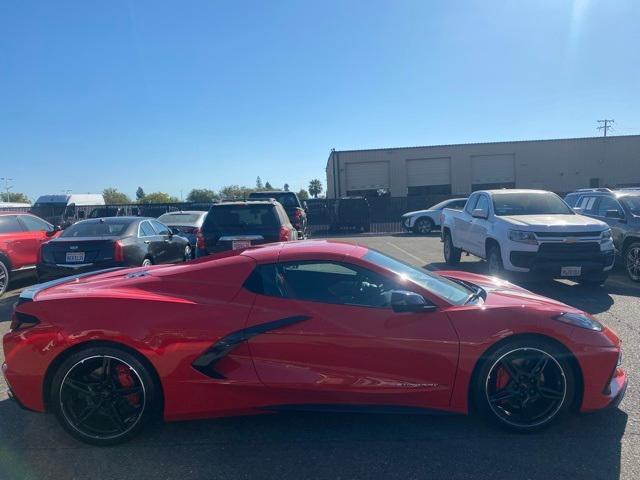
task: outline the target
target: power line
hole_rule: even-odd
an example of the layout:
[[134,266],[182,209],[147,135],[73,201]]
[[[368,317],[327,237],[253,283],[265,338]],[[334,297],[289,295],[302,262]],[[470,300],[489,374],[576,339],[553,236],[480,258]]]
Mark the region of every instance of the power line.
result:
[[600,130],[604,130],[604,135],[606,138],[608,131],[608,130],[613,128],[610,124],[615,123],[615,119],[603,119],[601,120],[597,120],[598,123],[602,123],[603,125],[597,127],[599,131]]
[[4,187],[6,194],[6,201],[10,203],[10,199],[9,190],[14,187],[11,185],[10,187],[9,182],[14,180],[13,178],[5,177],[0,177],[0,180],[4,181]]

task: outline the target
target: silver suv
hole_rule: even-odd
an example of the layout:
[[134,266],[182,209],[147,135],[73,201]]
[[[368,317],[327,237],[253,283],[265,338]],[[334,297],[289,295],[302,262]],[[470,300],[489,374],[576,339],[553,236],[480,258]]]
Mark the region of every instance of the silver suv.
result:
[[586,189],[573,192],[565,196],[565,201],[578,213],[604,221],[611,227],[614,244],[622,259],[628,275],[633,281],[640,282],[640,188],[628,188],[619,190],[599,189]]

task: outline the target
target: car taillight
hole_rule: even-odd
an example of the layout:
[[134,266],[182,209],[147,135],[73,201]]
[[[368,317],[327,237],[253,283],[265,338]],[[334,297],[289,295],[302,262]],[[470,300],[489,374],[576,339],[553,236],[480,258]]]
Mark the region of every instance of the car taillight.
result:
[[118,261],[119,262],[124,261],[124,252],[123,245],[121,241],[117,241],[115,242],[114,243],[114,261]]
[[203,234],[202,231],[198,230],[196,234],[197,248],[202,250],[206,249],[206,242]]
[[40,322],[36,317],[18,312],[14,312],[11,320],[10,329],[11,331],[22,330],[33,327],[40,323]]
[[282,241],[287,241],[289,240],[290,230],[288,227],[282,226],[280,227],[279,236],[279,240]]

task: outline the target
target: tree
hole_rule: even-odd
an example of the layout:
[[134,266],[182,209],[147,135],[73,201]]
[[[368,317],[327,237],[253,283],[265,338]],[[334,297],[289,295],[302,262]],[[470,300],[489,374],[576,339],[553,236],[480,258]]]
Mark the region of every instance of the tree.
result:
[[17,192],[6,192],[4,193],[0,193],[0,201],[4,201],[14,203],[31,203],[29,199],[25,194]]
[[145,193],[143,189],[139,186],[136,191],[136,198],[138,202],[142,202],[143,201],[145,197]]
[[162,192],[154,192],[144,196],[143,203],[176,203],[179,201],[177,197],[171,196],[169,194]]
[[187,201],[191,202],[202,203],[212,203],[220,197],[212,190],[204,188],[205,189],[192,189],[189,193],[187,197]]
[[288,193],[290,186],[289,188],[289,184],[287,183],[285,183],[283,187],[284,191],[287,191]]
[[262,181],[259,175],[256,180],[256,189],[258,190],[262,190],[264,188],[263,185]]
[[126,204],[131,203],[131,199],[125,194],[112,187],[103,189],[103,195],[104,199],[107,204]]
[[298,198],[302,201],[310,199],[309,198],[309,194],[306,190],[302,189],[300,189],[300,190],[297,194]]
[[220,196],[224,199],[243,199],[247,197],[251,192],[256,190],[249,187],[236,185],[230,185],[223,187],[220,191]]
[[264,186],[265,190],[273,190],[273,188],[269,182],[267,181]]
[[323,190],[322,182],[318,179],[314,179],[310,181],[309,186],[309,193],[315,198],[317,198],[319,194],[321,194]]

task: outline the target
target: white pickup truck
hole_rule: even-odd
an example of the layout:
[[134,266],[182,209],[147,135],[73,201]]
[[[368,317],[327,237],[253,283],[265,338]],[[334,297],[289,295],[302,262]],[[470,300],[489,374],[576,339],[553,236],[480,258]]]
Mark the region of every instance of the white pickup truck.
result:
[[600,284],[605,281],[614,264],[615,252],[609,227],[604,222],[577,214],[557,195],[547,191],[505,189],[473,192],[462,211],[445,209],[442,214],[442,238],[445,261],[452,266],[460,261],[461,253],[466,252],[487,260],[489,273],[500,277],[505,272],[520,272],[548,278],[568,278],[583,283]]

